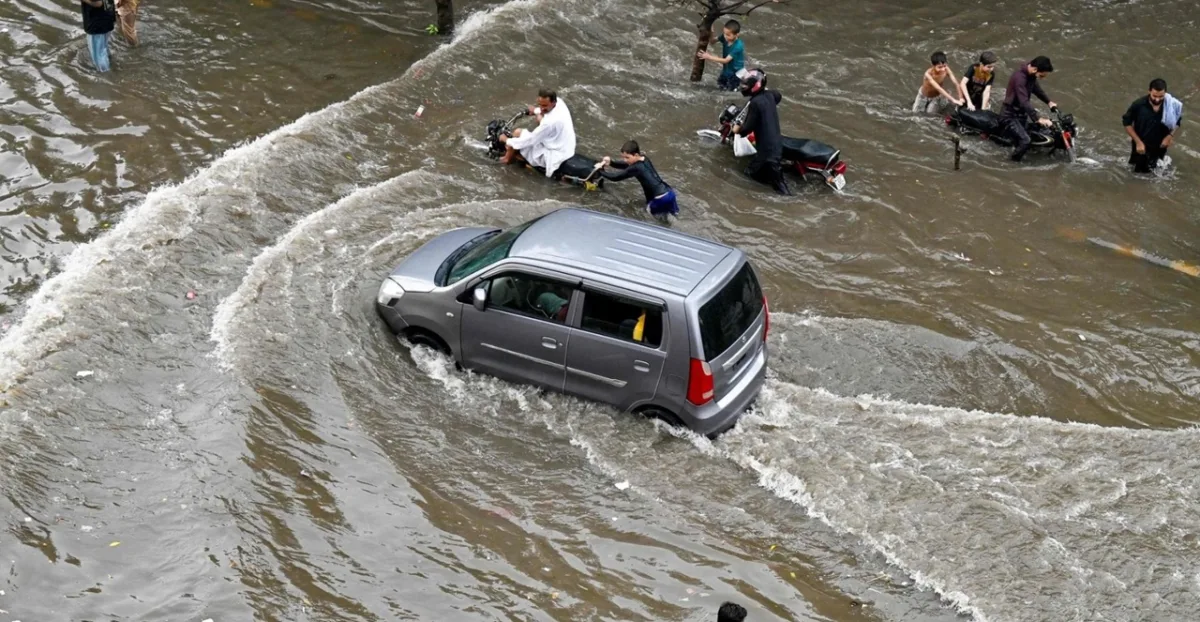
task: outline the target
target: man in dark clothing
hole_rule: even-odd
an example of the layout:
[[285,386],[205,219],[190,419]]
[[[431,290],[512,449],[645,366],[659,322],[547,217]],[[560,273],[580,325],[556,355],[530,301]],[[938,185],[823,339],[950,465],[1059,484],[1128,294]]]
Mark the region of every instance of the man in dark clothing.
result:
[[735,603],[727,601],[720,606],[717,618],[718,622],[743,622],[748,614],[745,608]]
[[110,70],[110,65],[108,49],[108,39],[115,26],[116,14],[113,0],[81,0],[81,6],[83,26],[88,37],[90,54],[96,68],[100,72],[106,72]]
[[782,98],[780,93],[766,90],[766,75],[757,69],[747,74],[742,80],[740,88],[743,95],[751,98],[746,108],[744,121],[732,127],[732,133],[744,136],[754,133],[756,154],[745,172],[748,176],[772,187],[779,193],[785,195],[791,194],[781,170],[782,148],[782,136],[777,107]]
[[1014,72],[1008,83],[1001,113],[1001,125],[1005,132],[1015,143],[1012,160],[1020,162],[1032,143],[1025,126],[1029,122],[1036,122],[1046,127],[1051,125],[1049,119],[1041,118],[1030,100],[1031,94],[1048,104],[1052,111],[1058,106],[1045,94],[1038,81],[1054,71],[1050,59],[1044,56],[1039,56]]
[[647,201],[647,209],[653,216],[661,221],[666,221],[669,214],[678,214],[677,200],[673,189],[662,180],[651,161],[641,151],[637,141],[629,140],[621,148],[622,162],[614,162],[607,156],[596,166],[601,167],[611,166],[616,169],[623,169],[618,173],[612,173],[606,170],[601,170],[599,175],[611,181],[620,181],[634,177],[639,181]]
[[[1164,122],[1165,100],[1167,96],[1167,85],[1163,79],[1155,79],[1150,83],[1148,95],[1135,100],[1130,106],[1122,119],[1126,132],[1131,138],[1131,154],[1129,162],[1133,164],[1136,173],[1149,173],[1166,154],[1167,149],[1173,141],[1173,128],[1169,128]],[[1178,118],[1174,127],[1178,127]]]

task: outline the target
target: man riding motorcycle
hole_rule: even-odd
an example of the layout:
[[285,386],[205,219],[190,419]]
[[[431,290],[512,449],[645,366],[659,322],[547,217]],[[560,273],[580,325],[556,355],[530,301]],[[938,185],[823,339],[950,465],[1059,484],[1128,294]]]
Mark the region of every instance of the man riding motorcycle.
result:
[[1051,121],[1040,116],[1030,100],[1031,94],[1048,104],[1051,110],[1057,109],[1057,105],[1051,101],[1037,81],[1045,77],[1054,70],[1050,59],[1044,56],[1038,56],[1013,73],[1008,84],[1000,118],[1001,126],[1007,136],[1013,140],[1015,148],[1010,159],[1019,163],[1031,146],[1031,139],[1026,128],[1026,122],[1036,122],[1045,127],[1051,126]]
[[502,134],[498,139],[505,144],[506,152],[500,161],[504,164],[508,164],[519,158],[534,166],[544,167],[545,177],[552,177],[560,166],[575,155],[576,140],[571,113],[553,90],[543,89],[538,92],[537,106],[529,107],[529,114],[537,116],[538,126],[533,130],[528,132],[519,128],[514,131],[511,137]]
[[759,68],[749,71],[742,79],[739,86],[740,92],[751,99],[746,108],[745,119],[741,124],[732,126],[732,133],[744,136],[754,133],[756,153],[753,160],[745,170],[745,174],[758,181],[772,187],[779,193],[785,195],[791,194],[781,169],[782,149],[782,136],[777,107],[782,98],[779,92],[766,90],[766,75]]

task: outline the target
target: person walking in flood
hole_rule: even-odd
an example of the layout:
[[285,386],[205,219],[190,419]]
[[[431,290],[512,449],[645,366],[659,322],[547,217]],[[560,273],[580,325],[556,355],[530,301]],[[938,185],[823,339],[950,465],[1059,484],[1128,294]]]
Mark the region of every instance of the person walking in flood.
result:
[[722,51],[719,56],[703,51],[698,52],[698,57],[704,60],[721,64],[723,67],[717,79],[717,83],[720,90],[731,91],[737,90],[739,82],[739,73],[744,69],[744,44],[740,39],[740,23],[732,19],[725,23],[721,39]]
[[81,0],[81,6],[83,26],[88,38],[90,54],[97,71],[107,73],[110,69],[110,62],[108,46],[110,34],[114,29],[116,18],[115,8],[112,0]]
[[1046,102],[1052,111],[1058,107],[1040,86],[1039,81],[1054,71],[1051,61],[1047,56],[1038,56],[1015,71],[1009,80],[1001,113],[1001,125],[1006,135],[1013,140],[1015,147],[1010,159],[1016,162],[1020,162],[1031,146],[1031,139],[1026,128],[1027,122],[1036,122],[1047,128],[1051,125],[1050,119],[1041,118],[1037,110],[1030,101],[1031,94]]
[[940,50],[930,55],[931,66],[923,75],[922,82],[912,108],[913,112],[940,114],[952,103],[958,106],[963,105],[963,101],[946,90],[943,86],[947,80],[954,85],[953,89],[958,92],[962,87],[956,83],[953,73],[949,68],[946,54]]
[[1174,135],[1182,119],[1182,103],[1167,93],[1167,85],[1164,79],[1159,78],[1151,81],[1148,88],[1148,94],[1134,101],[1123,116],[1122,121],[1126,132],[1131,138],[1131,153],[1129,162],[1137,173],[1149,173],[1162,161],[1166,160],[1166,152],[1173,142]]
[[787,195],[791,194],[781,169],[782,151],[782,136],[777,107],[782,98],[781,94],[775,91],[766,89],[767,76],[760,69],[753,69],[746,73],[740,84],[741,95],[751,98],[746,107],[745,120],[731,128],[733,134],[745,137],[753,133],[755,137],[755,153],[754,158],[745,170],[745,174],[758,181],[774,188],[779,194]]
[[973,64],[966,69],[960,82],[959,93],[964,96],[965,104],[969,111],[990,109],[990,99],[992,86],[995,79],[995,71],[999,58],[993,51],[985,51],[980,55],[979,62]]
[[130,46],[136,47],[138,43],[136,28],[137,13],[140,0],[116,0],[116,8],[121,34]]
[[[640,150],[639,144],[633,140],[625,142],[621,149],[622,162],[614,162],[607,156],[597,165],[603,178],[614,182],[634,178],[639,181],[647,202],[646,210],[657,219],[664,222],[668,221],[668,215],[677,215],[679,210],[674,190],[662,180],[651,161]],[[621,171],[614,173],[604,169],[608,166]]]

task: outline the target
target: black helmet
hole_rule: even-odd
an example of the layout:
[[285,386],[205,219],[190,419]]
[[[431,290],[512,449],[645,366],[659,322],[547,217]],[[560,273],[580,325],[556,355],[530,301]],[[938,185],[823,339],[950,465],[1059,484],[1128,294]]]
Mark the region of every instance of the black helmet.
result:
[[755,95],[765,89],[767,84],[767,76],[761,69],[753,69],[748,71],[742,78],[739,87],[742,95],[748,97]]

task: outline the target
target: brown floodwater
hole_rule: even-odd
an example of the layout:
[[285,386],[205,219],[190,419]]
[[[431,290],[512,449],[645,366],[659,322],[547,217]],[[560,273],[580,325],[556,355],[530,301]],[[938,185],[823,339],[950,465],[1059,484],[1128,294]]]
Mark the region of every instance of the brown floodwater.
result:
[[[929,4],[907,1],[765,8],[743,21],[748,58],[768,71],[786,134],[822,139],[843,150],[849,184],[842,193],[793,180],[795,197],[779,197],[743,177],[731,152],[696,137],[734,97],[687,81],[695,13],[647,0],[459,2],[460,26],[453,40],[427,36],[432,1],[335,0],[144,4],[140,48],[114,44],[114,72],[93,74],[72,4],[14,0],[0,13],[0,620],[711,620],[725,599],[745,604],[754,620],[1190,620],[1200,605],[1200,502],[1196,501],[1200,343],[1197,279],[1079,241],[1089,235],[1197,264],[1200,203],[1187,119],[1166,173],[1142,179],[1129,172],[1120,114],[1158,76],[1187,104],[1197,94],[1194,5],[1170,0],[1153,5],[1095,1]],[[438,231],[469,224],[512,225],[567,204],[645,219],[637,185],[617,184],[589,193],[493,163],[480,149],[484,126],[528,104],[540,86],[556,88],[574,116],[580,152],[599,157],[635,137],[681,196],[682,218],[669,226],[746,248],[759,268],[772,307],[771,372],[760,402],[736,430],[712,442],[586,402],[459,371],[446,359],[392,340],[372,308],[380,278]],[[1002,57],[995,101],[1015,64],[1042,53],[1055,60],[1045,88],[1081,125],[1078,162],[1036,153],[1017,166],[1000,147],[970,138],[958,172],[946,124],[908,111],[931,51],[946,50],[956,75],[984,48]]]

